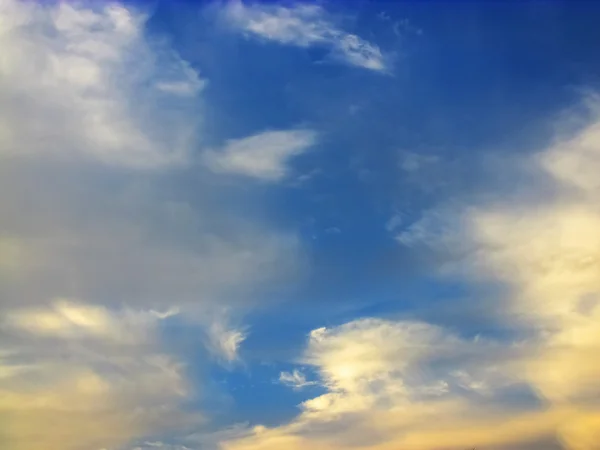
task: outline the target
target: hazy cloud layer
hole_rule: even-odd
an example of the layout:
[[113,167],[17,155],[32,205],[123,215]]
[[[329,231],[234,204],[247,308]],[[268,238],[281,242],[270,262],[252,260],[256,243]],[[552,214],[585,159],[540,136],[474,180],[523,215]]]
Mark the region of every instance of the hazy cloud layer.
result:
[[118,4],[29,2],[3,0],[0,4],[0,214],[0,394],[0,447],[14,450],[41,448],[52,450],[115,448],[135,439],[201,423],[202,412],[186,411],[182,405],[202,395],[202,387],[188,385],[186,364],[163,343],[163,324],[173,319],[188,322],[212,338],[206,342],[216,360],[234,361],[245,335],[226,324],[216,327],[225,307],[250,301],[252,289],[295,266],[296,238],[237,216],[219,202],[219,188],[201,180],[197,204],[169,192],[169,177],[188,171],[201,140],[203,79],[169,47],[146,34],[144,14]]
[[0,135],[1,151],[5,156],[20,157],[62,156],[66,161],[87,156],[107,164],[146,169],[181,163],[185,160],[193,144],[199,116],[190,114],[195,108],[189,98],[201,93],[204,83],[200,76],[167,47],[152,43],[144,37],[144,17],[116,4],[83,9],[75,4],[61,2],[55,6],[5,0],[3,4],[3,31],[0,37],[0,43],[4,49],[0,67],[2,78],[0,85]]

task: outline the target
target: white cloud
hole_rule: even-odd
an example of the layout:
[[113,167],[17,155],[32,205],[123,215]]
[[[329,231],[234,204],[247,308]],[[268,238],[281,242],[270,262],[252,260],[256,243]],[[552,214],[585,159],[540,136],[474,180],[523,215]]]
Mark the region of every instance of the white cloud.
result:
[[[289,423],[272,428],[256,427],[250,435],[223,440],[222,447],[227,450],[274,449],[286,447],[292,449],[313,448],[330,450],[352,446],[373,450],[378,449],[408,448],[422,450],[438,448],[442,441],[447,449],[459,449],[474,445],[510,449],[513,444],[546,436],[558,422],[558,416],[540,414],[535,424],[530,416],[499,405],[492,408],[485,404],[483,395],[496,401],[499,391],[513,388],[515,380],[495,367],[520,356],[519,351],[506,352],[500,343],[482,340],[464,340],[439,327],[420,322],[361,319],[336,327],[313,330],[302,361],[313,365],[319,374],[327,393],[303,402],[301,414]],[[302,378],[288,373],[290,379]]]
[[586,104],[591,121],[583,131],[569,136],[563,136],[559,135],[551,148],[539,154],[536,163],[565,187],[573,187],[579,190],[579,194],[588,197],[597,195],[600,190],[600,184],[596,171],[600,166],[600,115],[600,96],[592,94]]
[[288,174],[288,164],[291,159],[309,149],[316,141],[316,133],[310,130],[281,130],[277,131],[266,131],[246,138],[231,140],[227,142],[224,148],[217,150],[210,150],[204,153],[204,162],[213,171],[219,173],[228,173],[247,176],[268,182],[272,182],[280,180]]
[[277,42],[281,44],[302,47],[320,46],[329,49],[333,58],[347,64],[379,72],[385,72],[389,69],[387,60],[377,46],[353,34],[345,32],[336,26],[330,19],[327,13],[321,6],[314,4],[302,3],[287,7],[280,5],[271,5],[256,3],[245,5],[241,0],[232,0],[225,8],[225,15],[231,26],[240,30],[250,36]]
[[222,317],[219,318],[213,317],[208,327],[208,334],[209,342],[208,347],[217,358],[229,363],[236,361],[239,357],[238,353],[240,345],[246,340],[247,335],[244,329],[236,329],[230,326],[226,318]]
[[[288,423],[277,427],[255,429],[251,435],[223,442],[225,450],[269,450],[278,448],[331,450],[352,445],[371,450],[406,448],[417,450],[480,448],[524,449],[554,445],[570,450],[596,449],[600,419],[599,365],[595,356],[600,350],[600,209],[594,173],[600,173],[598,118],[593,116],[590,124],[571,136],[559,136],[555,143],[532,158],[526,157],[534,183],[546,188],[550,176],[553,190],[534,203],[523,196],[459,208],[447,203],[425,215],[424,219],[401,232],[399,242],[417,249],[426,246],[443,254],[440,270],[480,282],[487,280],[505,287],[499,300],[505,310],[497,320],[519,331],[520,341],[464,339],[443,328],[426,323],[372,319],[357,320],[334,328],[317,328],[311,334],[302,362],[314,366],[327,392],[302,403],[302,413]],[[511,392],[526,402],[522,389],[528,389],[538,398],[527,405],[510,405]],[[453,256],[453,264],[446,264],[447,256]]]
[[308,386],[316,385],[318,383],[315,381],[308,381],[305,376],[301,371],[297,370],[293,370],[292,372],[281,372],[280,374],[279,381],[283,384],[293,388],[294,389],[301,389]]
[[[182,349],[167,346],[162,331],[166,321],[185,321],[199,336],[206,332],[216,309],[234,305],[241,316],[265,282],[280,282],[290,268],[297,267],[297,238],[246,217],[237,217],[231,202],[223,202],[222,192],[199,176],[183,189],[180,183],[190,166],[182,166],[196,142],[199,94],[205,82],[161,40],[147,34],[143,15],[117,3],[28,2],[0,0],[0,240],[0,417],[0,447],[9,450],[47,449],[52,450],[120,448],[132,442],[159,441],[155,436],[202,423],[198,413],[181,406],[198,392],[189,385]],[[216,341],[226,358],[234,358],[244,334],[227,325]],[[186,189],[195,191],[191,201]]]
[[[336,415],[346,413],[366,412],[385,404],[394,405],[416,402],[428,397],[446,394],[451,384],[456,386],[453,367],[462,367],[469,354],[483,356],[483,352],[493,350],[494,346],[489,343],[465,341],[438,327],[424,323],[414,322],[397,322],[374,319],[362,319],[331,329],[320,329],[313,331],[303,361],[317,367],[324,384],[330,392],[304,403],[307,412],[316,413],[320,416]],[[436,360],[447,360],[441,371],[434,371],[430,368]],[[472,367],[466,370],[472,370],[481,375],[481,370]]]
[[398,236],[399,242],[418,248],[425,245],[454,257],[453,263],[445,267],[445,273],[459,274],[469,280],[488,281],[506,286],[502,320],[509,321],[508,325],[530,335],[527,355],[503,368],[530,386],[546,404],[549,411],[572,411],[550,430],[569,449],[593,448],[588,446],[597,436],[588,424],[595,423],[600,412],[600,391],[595,381],[600,375],[600,366],[591,355],[599,351],[600,323],[600,206],[596,173],[600,173],[600,139],[597,109],[592,102],[588,124],[569,134],[559,134],[549,147],[530,157],[523,158],[519,163],[528,165],[534,187],[548,188],[541,199],[531,200],[519,190],[514,197],[465,208],[438,207]]
[[57,5],[4,0],[2,4],[2,29],[0,45],[3,49],[0,67],[0,157],[60,156],[69,160],[83,156],[96,159],[107,164],[138,168],[153,168],[180,163],[185,160],[192,145],[198,123],[191,112],[198,113],[194,96],[202,89],[204,82],[192,68],[169,49],[150,42],[145,36],[144,17],[116,3],[87,8],[77,4],[61,2]]

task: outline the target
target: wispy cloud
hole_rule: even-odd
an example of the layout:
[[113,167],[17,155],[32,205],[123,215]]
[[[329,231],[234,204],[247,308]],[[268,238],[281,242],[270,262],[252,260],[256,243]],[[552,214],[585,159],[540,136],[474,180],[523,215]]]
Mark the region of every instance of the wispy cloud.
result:
[[308,386],[312,386],[318,383],[315,381],[307,381],[305,374],[298,370],[294,370],[291,372],[281,372],[279,379],[279,381],[283,384],[293,388],[294,389],[301,389]]
[[247,338],[247,332],[243,329],[235,328],[229,324],[226,317],[214,317],[208,327],[208,348],[217,359],[227,363],[231,363],[237,361],[239,357],[238,353],[240,346]]
[[330,49],[332,59],[354,66],[383,73],[389,70],[389,64],[379,47],[355,35],[344,31],[337,26],[324,8],[317,4],[302,3],[291,6],[271,5],[258,3],[246,4],[239,0],[233,0],[225,6],[225,15],[231,26],[249,35],[265,40],[298,47],[307,47],[316,46]]
[[258,179],[267,182],[274,182],[283,179],[289,172],[288,164],[292,158],[303,153],[316,143],[316,133],[311,130],[289,130],[267,131],[241,139],[229,140],[222,149],[206,151],[203,156],[204,163],[214,172],[241,175]]

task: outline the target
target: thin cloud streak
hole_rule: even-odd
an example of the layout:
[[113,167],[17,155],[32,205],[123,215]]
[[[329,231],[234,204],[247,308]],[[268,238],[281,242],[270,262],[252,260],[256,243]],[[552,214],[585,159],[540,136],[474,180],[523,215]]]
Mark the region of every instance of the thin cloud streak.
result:
[[331,58],[345,64],[381,73],[387,73],[389,69],[389,62],[378,47],[354,34],[343,31],[332,22],[328,14],[320,5],[304,3],[299,3],[292,6],[273,5],[254,3],[247,5],[240,0],[234,0],[226,4],[224,14],[230,26],[256,38],[281,44],[305,48],[314,46],[329,49]]

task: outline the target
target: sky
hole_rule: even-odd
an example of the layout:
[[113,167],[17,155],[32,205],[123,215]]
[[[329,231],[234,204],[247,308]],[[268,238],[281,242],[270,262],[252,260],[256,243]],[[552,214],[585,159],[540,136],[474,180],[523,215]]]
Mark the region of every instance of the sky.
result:
[[295,2],[156,0],[124,2],[0,0],[0,448],[8,450],[467,450],[600,450],[600,59],[599,3],[572,0],[539,2],[389,2],[374,0]]

